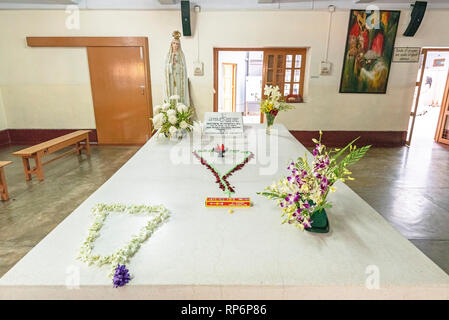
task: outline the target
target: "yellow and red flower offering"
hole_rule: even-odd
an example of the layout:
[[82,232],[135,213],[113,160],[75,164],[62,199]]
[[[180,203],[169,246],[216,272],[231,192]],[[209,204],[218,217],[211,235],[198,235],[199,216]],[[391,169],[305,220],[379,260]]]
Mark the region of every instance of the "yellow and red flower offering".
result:
[[205,206],[208,207],[251,207],[251,203],[250,198],[224,198],[208,197],[205,202]]

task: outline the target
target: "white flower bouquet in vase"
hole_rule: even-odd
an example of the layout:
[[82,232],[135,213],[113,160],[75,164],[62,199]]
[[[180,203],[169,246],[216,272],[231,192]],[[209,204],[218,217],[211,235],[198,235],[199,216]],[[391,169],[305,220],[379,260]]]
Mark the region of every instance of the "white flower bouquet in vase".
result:
[[152,119],[153,125],[154,127],[153,132],[158,130],[158,136],[164,136],[168,138],[175,138],[182,139],[185,133],[192,131],[193,125],[192,119],[191,119],[194,112],[193,108],[187,106],[182,103],[178,103],[179,97],[175,95],[170,97],[168,102],[164,101],[164,104],[155,106],[153,110],[154,115]]
[[261,106],[260,110],[265,114],[267,122],[266,133],[270,134],[274,121],[279,111],[286,111],[294,108],[294,106],[289,104],[285,103],[281,97],[281,94],[278,86],[265,85],[264,92],[266,99],[262,100],[260,104]]

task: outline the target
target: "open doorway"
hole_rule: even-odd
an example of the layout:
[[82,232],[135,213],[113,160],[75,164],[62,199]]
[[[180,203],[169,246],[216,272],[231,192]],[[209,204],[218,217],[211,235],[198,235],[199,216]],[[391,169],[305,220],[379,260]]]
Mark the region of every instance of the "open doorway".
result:
[[252,49],[217,49],[216,77],[217,85],[216,99],[218,112],[242,112],[244,123],[260,123],[261,118],[260,113],[260,101],[262,93],[263,53],[263,51]]
[[434,141],[438,141],[438,132],[437,128],[440,121],[442,107],[447,86],[447,82],[449,69],[449,48],[447,49],[423,49],[420,68],[418,75],[408,132],[407,145],[411,146],[413,135],[413,145],[420,144],[428,144]]

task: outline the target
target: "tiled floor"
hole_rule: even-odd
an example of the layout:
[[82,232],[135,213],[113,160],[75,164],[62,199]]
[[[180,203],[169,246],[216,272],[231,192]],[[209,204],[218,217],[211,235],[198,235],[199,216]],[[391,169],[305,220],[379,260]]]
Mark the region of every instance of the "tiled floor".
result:
[[[349,181],[349,186],[354,190],[406,237],[449,274],[449,150],[430,141],[422,145],[414,145],[410,148],[373,148],[364,159],[351,168],[356,181]],[[135,146],[120,147],[114,146],[93,147],[90,159],[83,156],[79,158],[73,155],[63,160],[56,161],[45,167],[45,181],[39,182],[35,179],[30,182],[25,182],[20,159],[15,158],[10,154],[22,147],[14,146],[0,149],[0,159],[15,161],[6,170],[11,199],[0,203],[0,277],[7,271],[93,192],[102,184],[139,149]]]
[[13,160],[13,163],[5,168],[6,177],[10,196],[10,201],[0,201],[0,277],[5,273],[33,247],[39,242],[91,194],[113,175],[140,147],[134,146],[120,147],[114,146],[92,147],[92,155],[88,159],[84,154],[80,157],[73,155],[51,163],[44,167],[45,181],[39,182],[34,176],[32,181],[26,182],[24,175],[21,158],[13,157],[11,153],[24,147],[22,146],[14,146],[0,149],[0,160]]
[[449,149],[430,141],[423,144],[417,141],[408,148],[373,148],[365,158],[351,168],[356,181],[349,181],[348,185],[366,201],[399,231],[438,265],[449,274]]

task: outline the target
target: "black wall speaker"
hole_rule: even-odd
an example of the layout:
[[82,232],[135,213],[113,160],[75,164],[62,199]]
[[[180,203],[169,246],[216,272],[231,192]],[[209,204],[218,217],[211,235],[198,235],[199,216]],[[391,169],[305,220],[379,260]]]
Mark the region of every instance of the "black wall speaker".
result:
[[182,22],[183,32],[183,36],[191,36],[190,14],[190,1],[181,1],[181,8]]
[[404,36],[408,36],[410,37],[414,36],[418,29],[423,19],[426,9],[427,5],[427,1],[416,1],[414,5],[413,4],[413,9],[411,15],[411,20],[405,32],[404,31]]

